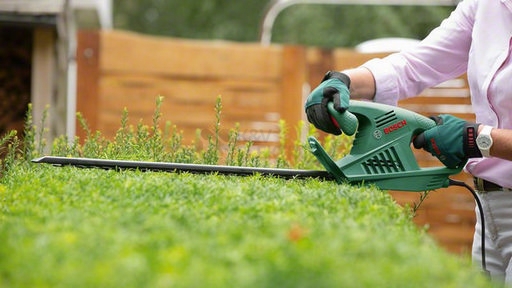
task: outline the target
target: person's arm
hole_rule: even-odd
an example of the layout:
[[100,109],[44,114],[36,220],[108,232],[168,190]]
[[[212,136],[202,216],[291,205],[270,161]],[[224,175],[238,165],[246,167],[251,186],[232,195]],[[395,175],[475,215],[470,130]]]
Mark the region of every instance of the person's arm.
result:
[[[490,150],[490,155],[494,157],[512,161],[512,130],[506,129],[499,129],[493,128],[491,134],[492,139],[493,137],[493,144]],[[479,132],[483,128],[483,124],[479,126]]]
[[371,99],[376,102],[392,105],[396,105],[400,99],[416,96],[422,91],[445,81],[458,77],[467,72],[467,64],[470,47],[473,39],[472,34],[474,19],[479,0],[466,0],[460,2],[454,12],[416,46],[389,55],[383,58],[375,58],[363,63],[360,67],[341,71],[349,76],[351,80],[350,93],[351,99]]
[[343,73],[349,76],[351,82],[350,89],[350,98],[355,99],[366,99],[371,100],[375,97],[376,86],[374,77],[372,73],[367,68],[363,67],[359,67],[357,68],[349,69],[341,71]]

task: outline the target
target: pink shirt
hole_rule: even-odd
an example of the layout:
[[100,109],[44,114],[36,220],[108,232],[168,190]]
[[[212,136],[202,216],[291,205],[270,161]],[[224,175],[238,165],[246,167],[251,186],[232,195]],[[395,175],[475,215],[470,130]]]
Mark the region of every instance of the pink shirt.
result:
[[[417,95],[425,89],[467,73],[471,95],[472,105],[476,116],[477,122],[499,128],[512,129],[512,61],[511,57],[512,43],[512,0],[465,0],[460,2],[454,12],[435,29],[417,46],[408,50],[393,54],[383,59],[373,59],[362,65],[374,73],[376,84],[376,92],[375,101],[395,105],[401,99]],[[496,183],[505,187],[512,188],[512,161],[495,158],[470,159],[465,170],[473,175]]]

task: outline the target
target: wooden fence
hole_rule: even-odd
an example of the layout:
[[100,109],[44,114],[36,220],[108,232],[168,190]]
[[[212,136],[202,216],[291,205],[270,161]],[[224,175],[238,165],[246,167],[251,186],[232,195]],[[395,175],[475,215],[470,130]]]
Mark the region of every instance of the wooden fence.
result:
[[81,32],[79,36],[78,109],[90,123],[91,128],[100,130],[106,135],[113,135],[120,126],[121,112],[126,108],[133,123],[143,119],[146,124],[150,124],[155,106],[155,98],[159,95],[165,97],[162,108],[163,122],[170,121],[183,131],[185,139],[195,139],[196,130],[199,129],[206,134],[210,132],[215,121],[215,104],[218,96],[222,97],[222,127],[233,127],[239,122],[240,131],[264,131],[269,134],[259,133],[260,139],[255,139],[257,144],[262,145],[272,142],[279,128],[278,119],[285,119],[291,123],[297,123],[301,116],[302,102],[295,97],[302,95],[302,85],[305,81],[305,49],[301,47],[275,46],[263,49],[257,44],[238,44],[222,42],[209,42],[151,37],[116,31],[117,32]]
[[[261,146],[278,145],[279,119],[285,120],[292,132],[298,122],[305,119],[303,111],[304,98],[311,87],[316,87],[327,70],[339,70],[360,65],[371,58],[386,56],[382,54],[361,54],[348,49],[322,49],[310,47],[277,45],[263,46],[253,43],[236,43],[220,41],[198,41],[156,37],[120,31],[81,31],[78,36],[78,111],[84,115],[92,130],[98,130],[107,136],[113,136],[119,127],[123,108],[128,110],[131,124],[135,124],[142,119],[144,124],[151,124],[156,97],[160,95],[165,97],[162,107],[162,121],[169,121],[182,130],[186,139],[194,139],[198,128],[205,139],[211,131],[215,118],[214,106],[218,96],[222,96],[222,127],[234,127],[237,122],[243,136]],[[471,195],[461,188],[453,187],[432,192],[418,211],[415,221],[420,226],[428,225],[430,234],[444,247],[452,252],[464,253],[470,250],[474,228],[474,202]],[[450,113],[468,119],[473,119],[466,79],[462,77],[423,92],[420,96],[400,102],[400,106],[427,115]],[[420,193],[390,191],[391,195],[402,205],[419,202]],[[417,151],[416,155],[422,167],[442,165],[426,152]],[[457,178],[469,182],[470,177],[462,172]],[[79,130],[78,135],[84,137],[84,132]],[[227,131],[221,131],[221,135],[227,136]],[[296,133],[289,133],[292,139]]]

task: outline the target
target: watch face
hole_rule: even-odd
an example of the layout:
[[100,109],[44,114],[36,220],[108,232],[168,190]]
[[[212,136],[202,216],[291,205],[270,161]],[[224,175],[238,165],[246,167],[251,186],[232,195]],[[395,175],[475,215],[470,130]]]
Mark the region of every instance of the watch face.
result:
[[492,145],[492,141],[490,137],[482,136],[484,137],[477,137],[476,142],[477,140],[477,146],[481,149],[487,149]]

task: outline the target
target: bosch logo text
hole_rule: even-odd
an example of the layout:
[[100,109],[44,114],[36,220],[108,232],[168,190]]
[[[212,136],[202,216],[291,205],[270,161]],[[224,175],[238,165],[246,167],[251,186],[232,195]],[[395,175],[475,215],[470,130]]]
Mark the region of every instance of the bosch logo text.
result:
[[404,119],[387,127],[383,130],[385,134],[388,134],[392,132],[402,128],[406,126],[407,124],[406,120]]

